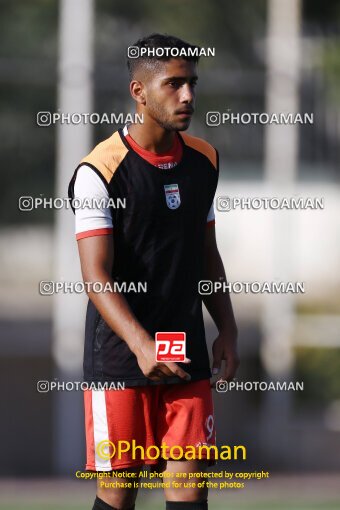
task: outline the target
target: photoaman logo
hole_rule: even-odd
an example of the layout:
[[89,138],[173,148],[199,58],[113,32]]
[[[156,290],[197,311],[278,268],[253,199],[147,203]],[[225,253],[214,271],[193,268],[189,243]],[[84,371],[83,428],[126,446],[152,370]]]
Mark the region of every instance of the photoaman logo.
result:
[[135,460],[157,460],[160,458],[167,460],[196,460],[209,459],[222,460],[247,460],[247,448],[243,445],[223,445],[219,447],[215,445],[206,443],[200,443],[197,445],[167,445],[165,442],[160,445],[139,445],[134,438],[131,442],[123,440],[119,440],[116,444],[107,439],[99,442],[96,447],[96,454],[98,458],[105,460],[109,460],[113,458],[120,460],[128,453],[129,457]]
[[157,332],[155,336],[156,350],[156,362],[184,362],[186,355],[186,332]]

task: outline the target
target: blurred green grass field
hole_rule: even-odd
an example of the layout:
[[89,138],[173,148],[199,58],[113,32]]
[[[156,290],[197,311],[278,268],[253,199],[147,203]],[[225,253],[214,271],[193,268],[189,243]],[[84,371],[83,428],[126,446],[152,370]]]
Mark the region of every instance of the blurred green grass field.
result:
[[[238,504],[229,504],[226,497],[225,501],[217,502],[210,500],[209,503],[209,510],[288,510],[339,510],[340,506],[340,497],[337,502],[321,503],[295,503],[291,501],[281,502],[274,501],[270,502],[262,502],[260,501],[253,503],[246,502]],[[12,505],[0,506],[1,510],[84,510],[87,508],[90,510],[92,506],[92,501],[89,501],[88,506],[67,504],[50,505],[47,503],[39,505],[30,505],[29,503],[26,505]],[[165,508],[165,505],[161,497],[155,501],[139,501],[136,505],[136,510],[160,510]]]
[[[250,481],[243,490],[229,489],[221,491],[210,490],[209,501],[209,510],[340,510],[340,476],[337,472],[331,474],[321,474],[275,475],[264,481]],[[53,478],[45,479],[0,479],[0,510],[88,510],[92,508],[96,487],[94,481],[81,482],[67,479]],[[162,490],[152,491],[142,490],[137,497],[136,510],[163,510],[165,506]]]

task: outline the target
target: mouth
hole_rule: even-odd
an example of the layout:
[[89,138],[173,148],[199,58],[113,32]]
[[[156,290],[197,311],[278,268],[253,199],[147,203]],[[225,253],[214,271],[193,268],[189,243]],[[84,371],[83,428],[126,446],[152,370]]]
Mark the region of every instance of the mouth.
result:
[[182,118],[189,118],[193,115],[194,111],[193,109],[187,109],[179,111],[176,114]]

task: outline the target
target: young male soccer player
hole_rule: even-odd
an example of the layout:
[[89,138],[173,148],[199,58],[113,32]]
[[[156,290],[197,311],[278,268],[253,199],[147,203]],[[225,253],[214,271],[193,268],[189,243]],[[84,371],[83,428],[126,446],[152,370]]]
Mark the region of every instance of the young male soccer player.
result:
[[[147,293],[121,292],[89,292],[84,357],[84,378],[90,382],[124,382],[125,390],[86,390],[85,395],[87,469],[100,472],[122,471],[138,477],[142,464],[157,464],[154,468],[164,473],[164,480],[173,473],[202,472],[208,464],[208,460],[176,460],[165,454],[160,464],[156,459],[132,456],[130,451],[108,459],[98,452],[98,445],[110,441],[115,445],[122,440],[145,447],[166,445],[183,447],[216,444],[210,381],[211,376],[202,315],[202,298],[220,333],[213,345],[213,373],[217,375],[225,359],[224,379],[232,380],[238,365],[235,322],[229,295],[220,293],[201,296],[198,290],[199,280],[218,281],[225,276],[223,264],[216,246],[213,203],[218,177],[218,153],[206,141],[181,133],[188,128],[194,108],[198,58],[189,54],[195,47],[175,37],[153,34],[138,41],[134,46],[148,49],[150,54],[128,59],[131,95],[136,102],[138,114],[144,114],[144,123],[126,126],[98,145],[81,161],[70,183],[69,197],[86,198],[126,199],[126,208],[107,206],[76,210],[76,231],[83,277],[86,282],[110,283],[114,288],[114,282],[147,283]],[[194,487],[165,488],[166,510],[207,510],[207,489]],[[186,356],[184,363],[156,362],[155,337],[156,332],[186,332]],[[134,509],[137,489],[117,487],[104,489],[99,482],[93,510]],[[181,56],[155,55],[156,48],[176,48],[181,50]],[[109,478],[108,482],[132,480],[127,476],[123,478]]]

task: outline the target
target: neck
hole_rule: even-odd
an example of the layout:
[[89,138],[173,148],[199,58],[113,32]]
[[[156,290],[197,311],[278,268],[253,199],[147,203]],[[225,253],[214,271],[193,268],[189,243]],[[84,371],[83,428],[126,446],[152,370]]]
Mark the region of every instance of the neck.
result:
[[144,149],[156,153],[163,153],[169,151],[173,146],[176,133],[175,131],[170,131],[163,128],[152,119],[144,115],[144,124],[131,124],[128,129],[130,135],[136,143]]

